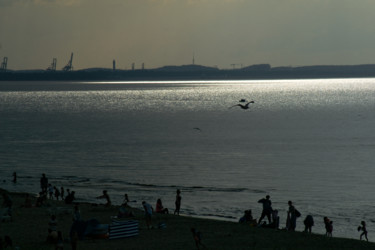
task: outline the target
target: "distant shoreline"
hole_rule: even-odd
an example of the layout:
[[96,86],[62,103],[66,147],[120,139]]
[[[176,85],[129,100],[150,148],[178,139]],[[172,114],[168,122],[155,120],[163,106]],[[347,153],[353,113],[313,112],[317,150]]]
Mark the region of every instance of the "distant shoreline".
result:
[[0,72],[0,81],[133,81],[170,80],[243,80],[266,79],[308,79],[331,78],[366,78],[375,77],[375,64],[355,65],[328,65],[314,66],[292,67],[272,67],[268,64],[263,64],[259,65],[254,65],[238,69],[221,69],[197,65],[168,66],[160,68],[152,69],[117,70],[102,68],[85,69],[74,71],[59,71],[37,70],[21,70],[13,71],[11,70]]

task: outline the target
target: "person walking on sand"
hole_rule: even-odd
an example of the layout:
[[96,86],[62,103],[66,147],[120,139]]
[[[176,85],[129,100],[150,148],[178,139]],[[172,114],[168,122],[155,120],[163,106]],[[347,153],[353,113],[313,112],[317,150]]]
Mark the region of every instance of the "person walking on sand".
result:
[[145,213],[146,224],[148,229],[151,229],[152,228],[151,223],[152,216],[153,210],[152,206],[146,202],[144,201],[142,201],[142,203]]
[[175,208],[174,214],[175,214],[179,215],[180,211],[181,203],[181,198],[182,200],[180,193],[181,193],[180,189],[177,189],[176,193]]
[[368,241],[367,232],[366,226],[366,222],[365,221],[361,221],[361,226],[358,227],[358,231],[362,231],[361,235],[360,236],[360,240],[362,240],[362,237],[365,236],[366,241]]
[[272,205],[269,194],[268,196],[267,194],[266,198],[263,198],[258,201],[258,203],[262,203],[263,204],[263,208],[261,216],[259,219],[258,224],[260,224],[262,220],[266,215],[269,223],[270,225],[271,223]]
[[102,195],[98,197],[97,198],[97,199],[101,199],[102,198],[106,199],[106,202],[105,206],[107,207],[111,206],[111,201],[109,196],[107,192],[107,190],[103,190],[103,195]]

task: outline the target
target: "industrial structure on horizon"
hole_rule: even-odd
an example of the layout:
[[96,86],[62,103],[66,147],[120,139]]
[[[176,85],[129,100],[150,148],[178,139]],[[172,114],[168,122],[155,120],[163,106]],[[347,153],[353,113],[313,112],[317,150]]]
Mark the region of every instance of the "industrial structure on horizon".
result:
[[55,59],[54,57],[53,60],[51,64],[47,69],[47,71],[56,71],[57,61],[56,57]]
[[4,57],[3,59],[3,63],[2,61],[0,71],[4,72],[8,71],[7,70],[8,57]]
[[73,58],[73,51],[71,54],[71,57],[68,63],[62,70],[65,71],[73,71],[73,64],[72,66]]

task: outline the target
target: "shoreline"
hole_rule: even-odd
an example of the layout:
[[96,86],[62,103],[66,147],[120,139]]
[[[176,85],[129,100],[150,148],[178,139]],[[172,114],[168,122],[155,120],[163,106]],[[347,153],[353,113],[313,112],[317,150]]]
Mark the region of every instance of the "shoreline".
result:
[[[280,230],[252,227],[247,224],[243,224],[209,218],[198,218],[187,215],[179,216],[171,214],[153,214],[152,219],[153,229],[147,229],[144,217],[144,212],[135,208],[128,208],[134,215],[133,219],[139,221],[139,235],[134,237],[117,239],[86,239],[78,242],[78,249],[123,249],[125,244],[127,249],[196,249],[190,228],[195,228],[202,233],[202,242],[209,249],[247,249],[251,248],[264,249],[375,249],[375,243],[345,238],[329,238],[319,234],[309,234],[301,232],[291,232]],[[14,245],[22,249],[54,249],[54,245],[46,242],[50,214],[55,213],[57,217],[57,228],[63,233],[64,249],[71,249],[69,241],[69,231],[72,224],[73,205],[67,204],[61,201],[47,200],[49,206],[28,208],[22,207],[27,192],[9,192],[0,188],[0,193],[9,193],[13,201],[12,221],[0,222],[0,237],[7,235],[11,237]],[[120,206],[107,207],[91,203],[79,203],[82,220],[96,219],[102,224],[111,224],[111,216],[116,216]],[[167,227],[163,229],[157,228],[158,223],[164,223]]]

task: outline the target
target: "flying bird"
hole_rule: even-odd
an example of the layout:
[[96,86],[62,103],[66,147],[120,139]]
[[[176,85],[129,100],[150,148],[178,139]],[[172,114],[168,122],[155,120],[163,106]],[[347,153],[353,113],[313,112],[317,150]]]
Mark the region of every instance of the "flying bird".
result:
[[246,105],[238,104],[237,104],[229,108],[231,108],[237,106],[238,106],[243,109],[249,109],[249,104],[252,103],[256,103],[253,101],[251,101],[245,104]]
[[197,127],[193,128],[194,130],[201,131],[201,129]]

